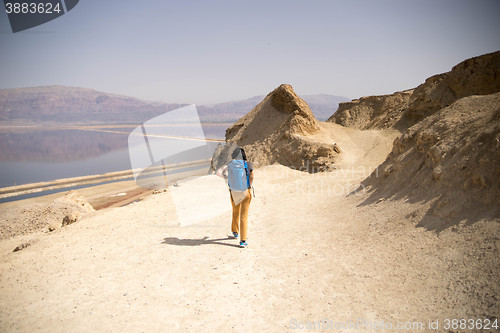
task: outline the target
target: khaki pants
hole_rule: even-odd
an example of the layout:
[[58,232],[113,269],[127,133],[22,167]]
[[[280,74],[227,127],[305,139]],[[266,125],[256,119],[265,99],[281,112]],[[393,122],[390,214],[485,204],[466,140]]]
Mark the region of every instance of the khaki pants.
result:
[[252,198],[250,189],[248,188],[246,198],[239,204],[235,206],[232,196],[230,195],[233,210],[232,217],[232,222],[231,231],[240,234],[240,241],[246,241],[247,239],[248,215],[250,203]]

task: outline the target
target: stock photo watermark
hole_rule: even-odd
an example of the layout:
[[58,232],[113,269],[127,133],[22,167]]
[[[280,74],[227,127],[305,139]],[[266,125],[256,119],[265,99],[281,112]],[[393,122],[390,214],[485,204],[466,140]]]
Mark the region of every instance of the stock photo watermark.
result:
[[[128,146],[130,161],[135,181],[138,186],[149,189],[168,189],[170,197],[175,206],[177,219],[181,227],[202,222],[212,217],[223,213],[228,209],[226,204],[227,194],[223,186],[218,186],[216,178],[209,183],[198,184],[196,179],[210,174],[214,152],[222,140],[206,139],[195,104],[184,107],[173,110],[151,119],[136,128],[128,135]],[[212,191],[206,191],[206,186],[211,186]]]
[[36,0],[20,1],[4,0],[5,11],[8,17],[11,28],[13,33],[23,31],[43,24],[53,20],[65,14],[74,8],[78,4],[79,0]]
[[[378,166],[372,165],[343,165],[339,164],[334,167],[320,171],[311,172],[308,161],[304,161],[304,166],[299,168],[291,167],[280,169],[279,175],[273,175],[277,178],[281,178],[292,179],[292,181],[282,183],[270,184],[268,191],[275,196],[281,196],[290,193],[296,193],[305,198],[310,199],[318,196],[325,197],[355,195],[359,195],[365,192],[367,187],[360,181],[370,177],[379,178],[379,171]],[[296,171],[312,173],[316,177],[308,178],[308,182],[296,182],[293,180],[297,175]],[[331,181],[335,179],[343,181]]]
[[498,318],[460,318],[430,319],[423,321],[389,321],[380,319],[378,320],[370,320],[359,318],[355,320],[344,320],[326,319],[314,321],[303,321],[292,318],[289,322],[289,328],[293,330],[318,331],[330,330],[337,331],[362,331],[366,330],[373,331],[404,331],[411,332],[418,331],[459,330],[466,331],[489,330],[499,330]]
[[[136,184],[143,188],[158,190],[167,190],[171,200],[175,207],[177,219],[181,226],[196,224],[222,214],[228,211],[227,198],[227,190],[217,177],[208,177],[232,160],[232,153],[241,149],[237,144],[214,139],[207,139],[195,105],[191,105],[170,111],[149,120],[132,130],[128,138],[128,147],[131,166]],[[378,167],[373,165],[335,165],[329,168],[315,168],[314,161],[304,160],[301,167],[280,168],[279,174],[273,174],[272,177],[284,178],[290,181],[270,183],[266,189],[267,194],[273,196],[282,196],[291,193],[308,199],[316,197],[336,197],[363,193],[366,189],[362,182],[367,177],[378,177]],[[295,181],[294,177],[306,174],[312,175],[305,181]],[[264,168],[261,172],[265,174],[274,170]]]

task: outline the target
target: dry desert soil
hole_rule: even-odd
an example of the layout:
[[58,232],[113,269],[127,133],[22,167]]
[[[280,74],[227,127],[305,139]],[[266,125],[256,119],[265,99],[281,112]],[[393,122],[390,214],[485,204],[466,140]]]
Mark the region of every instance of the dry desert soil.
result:
[[[214,176],[201,177],[169,191],[155,194],[126,206],[108,208],[90,213],[78,222],[49,233],[34,233],[0,240],[0,331],[5,332],[173,332],[177,331],[258,332],[307,331],[324,329],[341,332],[354,331],[372,332],[385,330],[376,325],[392,325],[392,331],[432,332],[459,331],[445,328],[445,319],[486,319],[500,315],[499,296],[499,220],[481,220],[471,224],[461,223],[437,232],[417,225],[432,203],[389,199],[367,204],[368,191],[358,187],[391,150],[395,132],[375,130],[361,132],[332,124],[321,124],[341,131],[338,142],[345,152],[337,170],[313,174],[293,170],[280,165],[263,166],[255,171],[255,194],[250,207],[248,249],[237,248],[238,240],[230,238],[230,201],[224,182]],[[193,204],[188,210],[199,222],[180,225],[172,198],[174,194],[186,198],[201,195],[223,203],[216,205]],[[439,324],[437,331],[429,328],[429,320]],[[12,252],[21,243],[28,245],[20,251]]]

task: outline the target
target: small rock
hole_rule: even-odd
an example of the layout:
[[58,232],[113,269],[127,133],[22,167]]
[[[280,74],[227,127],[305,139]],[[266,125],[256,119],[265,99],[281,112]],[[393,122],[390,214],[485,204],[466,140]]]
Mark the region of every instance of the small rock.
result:
[[82,215],[78,212],[74,211],[64,216],[62,223],[62,225],[63,227],[71,224],[76,222],[80,217]]
[[29,240],[29,241],[21,243],[21,244],[16,247],[13,251],[14,252],[16,252],[24,249],[28,247],[33,244],[34,241],[33,240]]
[[435,180],[439,180],[441,178],[442,172],[442,167],[440,166],[436,166],[433,170],[432,174],[432,178]]

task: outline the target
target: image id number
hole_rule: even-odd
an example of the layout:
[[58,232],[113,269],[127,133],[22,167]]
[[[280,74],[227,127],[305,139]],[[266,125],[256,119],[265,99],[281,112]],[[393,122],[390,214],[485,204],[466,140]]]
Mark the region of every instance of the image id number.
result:
[[457,329],[466,330],[464,329],[477,330],[489,330],[493,328],[496,330],[498,329],[498,320],[482,319],[444,319],[444,329],[448,330],[451,329],[455,330]]
[[9,14],[13,13],[16,14],[45,14],[60,13],[61,11],[59,2],[55,6],[51,3],[5,3],[6,13]]

